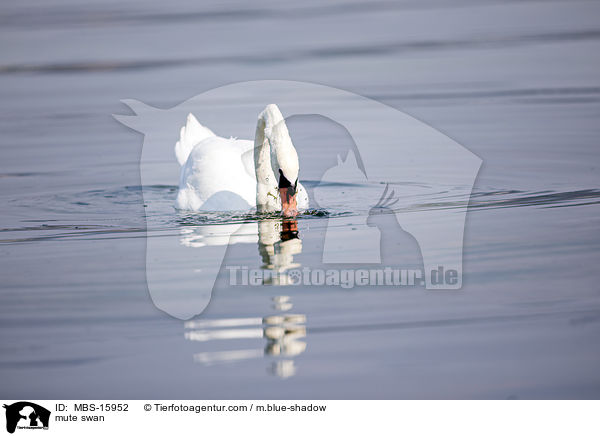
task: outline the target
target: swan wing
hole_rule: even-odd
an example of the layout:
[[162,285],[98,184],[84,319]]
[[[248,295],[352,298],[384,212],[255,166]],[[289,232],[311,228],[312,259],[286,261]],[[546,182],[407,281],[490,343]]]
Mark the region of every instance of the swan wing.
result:
[[193,148],[198,144],[207,138],[216,137],[216,135],[208,128],[200,124],[193,114],[189,113],[186,121],[186,125],[181,128],[180,133],[180,137],[175,146],[175,154],[179,164],[183,166],[187,160]]
[[307,210],[309,207],[309,199],[308,194],[305,187],[299,182],[298,184],[297,195],[297,206],[299,210]]
[[252,142],[248,141],[213,137],[202,141],[194,147],[182,168],[178,195],[176,201],[176,208],[187,210],[247,210],[255,206],[256,200],[255,194],[256,186],[256,178],[248,174],[242,156],[244,151],[252,147]]

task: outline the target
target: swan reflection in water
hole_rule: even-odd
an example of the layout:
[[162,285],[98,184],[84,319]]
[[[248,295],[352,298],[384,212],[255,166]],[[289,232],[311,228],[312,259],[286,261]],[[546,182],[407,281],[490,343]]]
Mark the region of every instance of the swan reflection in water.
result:
[[[185,340],[213,344],[217,341],[262,339],[266,342],[262,348],[248,348],[199,352],[193,355],[194,362],[207,366],[267,357],[273,358],[267,370],[270,374],[283,378],[292,377],[297,370],[293,357],[304,352],[307,346],[301,339],[306,338],[306,315],[287,313],[294,307],[289,296],[277,296],[272,298],[272,307],[276,313],[260,317],[202,320],[202,319],[185,322]],[[181,230],[180,241],[183,246],[198,249],[244,243],[257,243],[261,263],[261,269],[267,273],[263,274],[263,285],[288,285],[290,281],[287,270],[301,266],[294,261],[294,256],[302,252],[302,243],[299,237],[297,220],[289,218],[269,218],[263,220],[240,224],[186,226]]]
[[206,320],[196,320],[185,322],[184,326],[186,330],[184,336],[186,340],[205,343],[234,339],[241,340],[264,339],[266,343],[263,348],[247,348],[222,351],[203,351],[193,355],[194,362],[208,366],[242,361],[257,358],[270,357],[275,358],[267,369],[270,374],[285,378],[295,375],[297,369],[293,358],[306,350],[307,344],[301,339],[306,337],[306,315],[285,313],[293,307],[289,296],[277,296],[272,299],[276,314],[253,318],[237,318]]
[[180,230],[180,239],[181,245],[193,248],[214,247],[232,245],[243,243],[257,243],[261,262],[261,269],[265,270],[263,281],[263,285],[290,285],[290,279],[287,273],[288,269],[300,268],[301,264],[294,261],[294,256],[302,252],[302,242],[299,236],[297,219],[287,218],[269,218],[248,223],[216,225],[186,226]]
[[263,284],[276,285],[286,285],[290,284],[290,279],[286,272],[288,269],[298,268],[300,264],[294,262],[294,255],[300,254],[302,250],[302,243],[298,233],[298,224],[296,219],[279,219],[277,220],[264,220],[259,223],[259,235],[258,248],[263,264],[260,268],[271,271],[271,276],[264,279]]

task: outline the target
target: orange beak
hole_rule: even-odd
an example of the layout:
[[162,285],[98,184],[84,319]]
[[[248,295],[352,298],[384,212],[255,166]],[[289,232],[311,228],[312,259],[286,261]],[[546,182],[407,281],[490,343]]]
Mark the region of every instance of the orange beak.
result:
[[297,203],[295,190],[291,187],[287,188],[279,188],[281,201],[282,205],[282,214],[287,217],[291,217],[296,216],[298,212],[297,209]]

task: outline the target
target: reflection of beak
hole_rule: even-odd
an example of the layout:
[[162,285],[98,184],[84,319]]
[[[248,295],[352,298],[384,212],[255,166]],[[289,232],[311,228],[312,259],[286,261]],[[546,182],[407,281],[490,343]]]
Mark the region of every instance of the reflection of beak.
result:
[[297,209],[296,190],[292,187],[288,187],[286,188],[279,188],[281,201],[282,205],[282,214],[287,217],[296,216],[298,212]]
[[282,229],[280,235],[282,241],[287,241],[293,239],[298,239],[298,229],[297,220],[293,220],[282,220]]

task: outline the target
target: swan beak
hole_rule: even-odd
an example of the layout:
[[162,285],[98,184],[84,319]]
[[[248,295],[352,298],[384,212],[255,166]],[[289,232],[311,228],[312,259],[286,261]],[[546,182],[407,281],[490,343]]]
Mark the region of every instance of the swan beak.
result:
[[281,201],[282,205],[282,214],[287,217],[291,217],[296,216],[298,212],[297,207],[296,193],[294,187],[290,187],[286,188],[279,188]]

